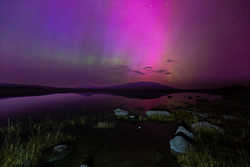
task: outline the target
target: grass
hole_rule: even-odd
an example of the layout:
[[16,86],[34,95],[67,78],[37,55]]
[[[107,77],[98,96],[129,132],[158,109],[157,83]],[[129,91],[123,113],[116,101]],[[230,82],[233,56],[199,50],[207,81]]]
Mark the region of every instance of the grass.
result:
[[246,146],[249,145],[249,140],[247,141],[244,139],[226,134],[222,134],[214,130],[208,129],[196,129],[194,134],[195,144],[193,150],[188,150],[185,154],[181,154],[178,156],[178,160],[181,166],[185,167],[198,166],[196,167],[213,166],[231,166],[235,167],[250,166],[250,160],[249,151],[246,150]]
[[156,115],[151,115],[147,116],[147,120],[149,121],[162,122],[169,122],[174,121],[173,116],[169,116],[171,117],[165,115],[155,114]]
[[[201,128],[195,128],[194,133],[194,145],[193,149],[187,150],[185,154],[179,154],[177,158],[180,166],[187,167],[215,167],[219,166],[226,167],[235,167],[250,166],[250,131],[249,127],[250,121],[242,120],[226,120],[220,117],[221,115],[225,114],[237,116],[247,117],[250,113],[250,106],[243,106],[238,100],[234,101],[233,99],[229,102],[223,98],[214,102],[208,101],[201,98],[196,105],[186,103],[187,107],[188,108],[192,107],[194,111],[200,113],[209,113],[207,118],[202,118],[196,114],[193,115],[189,113],[183,108],[172,106],[170,107],[162,105],[152,108],[158,110],[163,110],[167,111],[171,113],[171,120],[173,119],[180,123],[182,121],[186,122],[189,126],[193,123],[204,120],[220,126],[225,129],[225,133],[211,129]],[[244,100],[244,104],[247,102]]]
[[94,116],[85,116],[83,113],[82,116],[69,118],[65,120],[61,121],[51,119],[49,115],[45,119],[39,123],[35,123],[29,115],[29,125],[23,125],[22,122],[13,123],[8,120],[8,125],[6,126],[0,127],[0,141],[2,146],[0,149],[0,167],[5,167],[28,166],[26,167],[34,166],[39,160],[43,152],[49,148],[63,142],[68,141],[74,141],[76,138],[76,136],[65,132],[65,129],[70,128],[77,125],[82,125],[91,120],[92,121],[104,119],[106,121],[100,121],[93,127],[100,129],[107,129],[114,128],[115,124],[110,120],[109,122],[107,116],[97,118]]
[[111,122],[106,122],[108,121],[104,122],[98,122],[95,126],[94,124],[94,128],[101,129],[110,129],[115,127],[115,124]]
[[54,121],[50,120],[45,121],[39,124],[34,124],[30,117],[30,126],[27,130],[21,123],[17,122],[16,124],[11,123],[8,119],[8,125],[5,127],[1,127],[0,129],[2,140],[0,152],[0,166],[3,167],[30,166],[34,166],[38,161],[41,156],[42,152],[46,149],[61,142],[66,141],[70,141],[75,140],[75,136],[70,134],[64,133],[62,129],[63,129],[64,125],[62,124],[58,124]]

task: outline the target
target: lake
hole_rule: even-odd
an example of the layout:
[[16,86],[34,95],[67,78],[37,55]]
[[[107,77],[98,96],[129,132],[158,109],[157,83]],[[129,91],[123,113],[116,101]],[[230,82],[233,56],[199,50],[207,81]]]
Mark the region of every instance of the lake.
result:
[[[183,105],[182,101],[183,102],[195,103],[196,99],[203,98],[210,100],[216,99],[220,99],[221,96],[215,95],[196,93],[176,93],[159,96],[161,97],[156,96],[151,92],[152,96],[147,96],[146,99],[141,96],[137,96],[135,93],[126,97],[124,96],[120,96],[104,94],[81,94],[70,93],[66,94],[55,94],[40,96],[16,97],[10,98],[0,99],[0,120],[1,124],[6,124],[8,119],[14,122],[18,121],[27,122],[30,116],[35,122],[43,119],[48,116],[53,119],[64,119],[68,117],[76,116],[84,114],[96,115],[105,112],[113,112],[116,108],[127,109],[131,109],[136,110],[141,109],[143,113],[150,109],[154,106],[161,104],[166,104]],[[187,98],[192,96],[192,99]],[[173,96],[170,99],[169,96]]]

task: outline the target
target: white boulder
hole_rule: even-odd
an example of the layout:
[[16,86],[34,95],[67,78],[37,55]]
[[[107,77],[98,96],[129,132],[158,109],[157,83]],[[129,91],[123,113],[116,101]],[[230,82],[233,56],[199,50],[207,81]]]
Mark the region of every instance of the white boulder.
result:
[[185,153],[188,148],[192,148],[193,147],[191,143],[184,139],[183,137],[179,136],[175,136],[174,138],[169,141],[172,154],[177,155],[177,154],[181,154]]
[[181,132],[185,134],[187,136],[191,138],[195,138],[194,137],[193,133],[187,130],[185,130],[187,129],[182,126],[179,126],[175,134],[175,135],[179,132]]
[[125,110],[119,109],[115,109],[117,110],[114,110],[116,116],[125,116],[129,114],[129,112]]

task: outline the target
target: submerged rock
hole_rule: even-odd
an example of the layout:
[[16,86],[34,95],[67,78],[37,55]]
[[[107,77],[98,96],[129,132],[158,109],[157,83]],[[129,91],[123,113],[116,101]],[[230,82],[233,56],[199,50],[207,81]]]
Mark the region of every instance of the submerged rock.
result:
[[125,110],[119,109],[115,109],[117,110],[114,110],[116,116],[125,116],[129,114],[129,112]]
[[171,116],[171,114],[169,112],[165,111],[147,111],[146,114],[147,116],[156,115],[160,115]]

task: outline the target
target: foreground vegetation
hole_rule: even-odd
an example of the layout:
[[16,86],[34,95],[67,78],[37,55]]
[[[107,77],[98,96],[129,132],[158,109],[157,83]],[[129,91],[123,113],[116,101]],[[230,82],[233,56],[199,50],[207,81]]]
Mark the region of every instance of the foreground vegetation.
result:
[[33,123],[32,119],[30,117],[30,127],[26,128],[20,123],[13,124],[8,121],[8,126],[0,128],[1,136],[1,144],[2,146],[0,150],[0,166],[3,167],[29,166],[34,166],[38,161],[41,156],[42,152],[46,149],[55,145],[61,142],[68,141],[73,141],[76,136],[63,132],[64,124],[60,123],[59,124],[55,121],[48,119],[38,124]]
[[[245,167],[250,166],[250,130],[249,123],[250,107],[249,105],[245,105],[247,100],[245,98],[242,104],[238,99],[231,98],[229,99],[221,98],[223,99],[212,102],[205,99],[199,99],[197,104],[193,105],[193,104],[186,103],[187,107],[180,107],[161,105],[155,107],[152,109],[159,110],[164,110],[168,111],[172,114],[168,121],[175,120],[179,123],[183,121],[189,125],[189,126],[193,123],[200,121],[207,121],[214,124],[222,127],[226,131],[217,131],[213,129],[203,128],[195,128],[194,133],[194,147],[190,149],[184,154],[178,155],[178,161],[180,166],[187,167],[208,167],[212,166],[217,167],[217,166],[228,167]],[[227,120],[220,117],[225,114],[246,118],[249,119],[241,120],[243,119]],[[206,118],[201,117],[198,113],[208,113],[208,117]],[[188,112],[187,108],[196,112],[192,114]],[[158,120],[157,116],[155,119]]]
[[[233,167],[250,166],[250,133],[249,120],[226,120],[220,117],[225,114],[249,118],[250,112],[250,107],[247,100],[243,98],[244,104],[238,98],[234,99],[233,97],[227,98],[224,97],[220,100],[214,101],[212,102],[205,99],[198,99],[198,104],[193,104],[185,103],[187,107],[160,105],[153,107],[152,110],[156,110],[167,111],[171,113],[171,116],[161,116],[157,115],[145,116],[144,112],[130,110],[130,114],[128,116],[118,117],[120,119],[124,119],[129,120],[130,115],[138,115],[138,121],[170,122],[175,121],[179,123],[184,122],[190,126],[193,123],[201,121],[207,121],[222,127],[226,131],[217,131],[212,129],[198,128],[194,129],[194,147],[183,154],[178,155],[177,160],[177,166],[190,167],[207,167],[214,166]],[[43,121],[39,123],[34,123],[31,117],[29,120],[29,126],[24,126],[20,121],[14,124],[8,120],[8,125],[4,127],[0,127],[0,141],[2,146],[0,150],[0,166],[6,167],[23,166],[33,166],[37,163],[41,156],[42,152],[48,148],[65,141],[72,141],[76,139],[75,135],[66,132],[64,129],[69,126],[83,125],[90,120],[96,122],[93,128],[104,129],[114,128],[115,126],[112,116],[109,113],[98,118],[97,116],[88,117],[83,115],[79,117],[71,118],[61,122],[53,120],[48,117]],[[209,113],[206,118],[201,117],[198,113]],[[193,114],[188,111],[194,111]]]
[[43,152],[49,148],[63,142],[73,141],[77,138],[74,134],[68,133],[67,134],[66,129],[72,129],[72,127],[82,125],[89,121],[96,121],[98,123],[92,127],[94,128],[101,129],[107,129],[114,128],[115,124],[111,121],[106,118],[102,121],[98,122],[101,119],[94,116],[87,116],[83,115],[81,116],[69,118],[61,121],[50,119],[49,115],[45,120],[39,123],[34,122],[30,116],[29,119],[29,125],[25,124],[25,125],[20,122],[14,123],[8,120],[8,125],[0,127],[0,140],[1,144],[0,153],[0,167],[8,167],[25,166],[30,167],[35,166],[41,157]]

